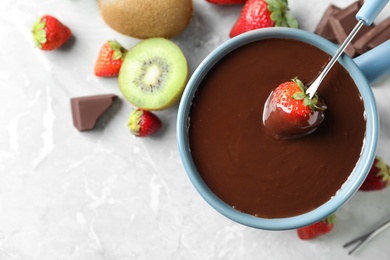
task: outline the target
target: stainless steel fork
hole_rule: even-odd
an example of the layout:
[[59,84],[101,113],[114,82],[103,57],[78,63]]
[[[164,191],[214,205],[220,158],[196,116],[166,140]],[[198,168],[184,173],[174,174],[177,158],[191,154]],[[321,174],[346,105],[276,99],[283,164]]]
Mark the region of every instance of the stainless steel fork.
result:
[[356,244],[354,248],[351,248],[353,249],[349,251],[349,254],[351,254],[362,248],[365,245],[374,237],[389,227],[390,227],[390,218],[372,230],[350,241],[343,245],[344,248],[346,248],[353,245],[354,244]]

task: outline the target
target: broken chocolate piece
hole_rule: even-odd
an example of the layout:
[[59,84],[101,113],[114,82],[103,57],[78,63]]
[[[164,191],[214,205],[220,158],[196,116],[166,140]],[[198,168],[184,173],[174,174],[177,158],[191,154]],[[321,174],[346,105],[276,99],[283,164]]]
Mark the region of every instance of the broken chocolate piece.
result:
[[359,54],[362,54],[376,47],[387,40],[390,39],[390,17],[384,20],[384,21],[377,25],[372,29],[367,32],[357,40],[354,44],[355,49],[356,49]]
[[325,11],[321,19],[314,32],[316,34],[321,36],[330,41],[337,43],[337,39],[329,23],[329,18],[336,13],[341,9],[331,4]]
[[74,126],[80,131],[84,131],[92,129],[95,127],[97,121],[100,117],[113,103],[117,97],[116,95],[112,94],[104,94],[102,95],[89,96],[81,97],[71,98],[71,105],[73,121]]
[[[333,15],[329,19],[330,25],[337,38],[337,43],[342,44],[358,22],[355,16],[360,9],[362,5],[362,1],[358,1],[360,2],[355,2]],[[366,33],[376,25],[372,24],[371,26],[363,26],[352,41],[352,44],[348,45],[345,51],[350,57],[355,57],[357,54],[357,52],[353,45],[356,41],[360,39],[360,37]]]

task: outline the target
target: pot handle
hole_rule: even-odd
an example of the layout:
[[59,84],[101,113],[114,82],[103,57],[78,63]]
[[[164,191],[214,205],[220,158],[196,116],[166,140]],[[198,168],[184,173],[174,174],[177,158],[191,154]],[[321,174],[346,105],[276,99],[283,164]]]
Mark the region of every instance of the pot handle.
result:
[[355,62],[366,77],[369,83],[373,83],[378,80],[383,76],[390,73],[390,39],[380,45],[369,51],[361,55],[354,59]]
[[362,20],[366,26],[371,25],[374,20],[386,5],[389,1],[390,0],[366,0],[365,2],[356,15],[356,19],[359,21]]

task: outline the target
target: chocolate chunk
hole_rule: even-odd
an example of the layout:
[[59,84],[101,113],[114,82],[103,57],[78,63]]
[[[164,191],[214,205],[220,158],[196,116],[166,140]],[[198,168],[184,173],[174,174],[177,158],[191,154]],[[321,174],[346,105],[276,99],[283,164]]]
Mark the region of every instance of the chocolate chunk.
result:
[[[362,5],[362,1],[358,1],[360,2],[355,2],[333,15],[329,19],[330,25],[332,29],[336,36],[337,42],[341,45],[358,22],[355,16],[361,7]],[[352,44],[347,45],[346,52],[349,56],[354,57],[358,54],[356,50],[353,45],[359,39],[372,28],[376,25],[372,25],[370,26],[363,26],[352,41]]]
[[388,17],[388,18],[367,32],[357,40],[354,44],[355,49],[356,49],[359,54],[362,54],[374,48],[389,39],[390,39],[390,17]]
[[314,32],[314,33],[323,37],[335,43],[337,42],[336,36],[335,35],[329,23],[329,18],[333,15],[337,13],[341,9],[331,4],[325,11],[321,19]]
[[80,131],[84,131],[92,129],[95,127],[97,121],[100,117],[114,102],[117,96],[113,94],[105,94],[101,95],[90,96],[71,98],[71,105],[73,121],[74,126]]

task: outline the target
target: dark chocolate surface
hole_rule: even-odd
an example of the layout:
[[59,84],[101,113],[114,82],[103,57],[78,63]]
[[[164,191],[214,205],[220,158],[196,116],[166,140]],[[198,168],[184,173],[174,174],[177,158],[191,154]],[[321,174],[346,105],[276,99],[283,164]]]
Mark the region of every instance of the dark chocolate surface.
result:
[[[330,25],[336,37],[338,43],[342,44],[356,25],[358,22],[356,18],[356,14],[360,9],[362,5],[362,2],[355,2],[345,8],[339,11],[333,15],[329,18]],[[358,54],[353,44],[357,41],[366,33],[376,25],[372,24],[371,26],[363,26],[356,35],[352,41],[347,47],[345,51],[349,56],[354,57]]]
[[322,16],[320,21],[317,26],[314,32],[315,33],[335,43],[337,43],[337,39],[335,34],[333,30],[330,25],[329,20],[331,16],[337,13],[340,9],[340,8],[334,5],[329,5]]
[[[355,15],[364,3],[365,1],[361,0],[353,3],[342,9],[332,4],[328,6],[321,18],[314,32],[315,33],[335,43],[342,44],[352,29],[353,29],[357,22]],[[345,52],[352,57],[355,57],[364,53],[378,46],[390,38],[390,17],[389,17],[379,24],[370,26],[369,27],[363,26],[357,35],[347,48]]]
[[360,37],[354,44],[354,46],[358,53],[361,54],[374,48],[389,39],[390,39],[390,17],[389,17],[383,21]]
[[73,121],[74,126],[79,130],[82,131],[90,130],[94,128],[97,121],[100,117],[113,103],[117,97],[116,95],[112,94],[102,94],[104,95],[99,95],[80,97],[76,97],[71,99],[71,105]]
[[263,106],[270,92],[282,82],[287,81],[297,76],[305,83],[312,81],[329,59],[329,55],[310,45],[292,40],[270,39],[249,44],[234,51],[224,58],[208,73],[196,94],[190,113],[189,135],[191,152],[198,171],[205,182],[217,196],[236,209],[256,216],[268,218],[288,217],[301,214],[316,208],[326,202],[337,192],[348,177],[357,163],[362,148],[365,130],[364,108],[357,89],[349,74],[337,63],[329,73],[319,90],[328,107],[325,113],[325,119],[315,132],[305,137],[292,140],[277,140],[266,134],[262,122]]

